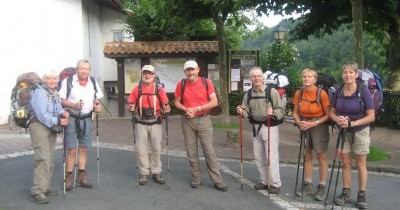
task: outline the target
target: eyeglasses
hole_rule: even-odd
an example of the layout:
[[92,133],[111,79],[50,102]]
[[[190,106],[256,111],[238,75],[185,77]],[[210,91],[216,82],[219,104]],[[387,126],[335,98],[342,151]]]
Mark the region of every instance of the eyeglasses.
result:
[[154,72],[147,71],[143,71],[143,74],[152,75],[154,75]]

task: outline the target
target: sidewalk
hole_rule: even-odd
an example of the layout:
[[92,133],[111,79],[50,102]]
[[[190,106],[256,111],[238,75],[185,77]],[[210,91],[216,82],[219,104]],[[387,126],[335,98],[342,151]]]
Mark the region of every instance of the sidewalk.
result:
[[[368,161],[367,165],[370,171],[393,173],[400,174],[400,165],[398,164],[400,160],[400,130],[393,130],[385,128],[377,128],[372,132],[371,143],[389,154],[389,159],[382,161]],[[133,147],[132,126],[130,118],[99,118],[99,138],[100,144],[104,144]],[[0,125],[0,156],[18,152],[25,152],[31,150],[31,145],[28,133],[26,134],[24,129],[16,128],[12,129],[7,125]],[[289,122],[285,122],[280,127],[280,161],[289,164],[296,164],[297,162],[299,147],[299,134],[298,129]],[[238,143],[227,140],[227,129],[214,129],[214,145],[218,158],[229,158],[240,159],[240,147]],[[182,131],[180,125],[180,116],[169,116],[169,150],[179,152],[185,153]],[[251,137],[251,129],[247,120],[243,120],[244,128],[243,134],[244,138],[243,149],[243,158],[247,160],[253,160],[253,155]],[[337,133],[336,129],[331,137],[328,154],[330,163],[332,163]],[[166,149],[166,133],[164,129],[163,133],[164,137],[163,146],[164,152]],[[238,117],[231,115],[231,122],[238,122]],[[213,122],[220,122],[218,117],[213,117]],[[96,133],[94,129],[93,136],[94,144],[96,139]]]

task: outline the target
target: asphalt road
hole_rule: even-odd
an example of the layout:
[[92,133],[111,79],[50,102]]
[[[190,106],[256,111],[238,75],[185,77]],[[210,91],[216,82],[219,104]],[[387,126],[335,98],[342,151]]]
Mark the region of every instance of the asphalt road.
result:
[[[266,191],[254,191],[253,186],[258,179],[258,174],[254,162],[244,162],[244,187],[241,191],[240,178],[240,161],[229,159],[221,159],[220,163],[223,176],[228,188],[228,192],[222,192],[215,190],[209,180],[204,161],[202,161],[203,185],[197,189],[193,189],[189,186],[191,181],[189,166],[184,153],[170,151],[170,173],[171,183],[169,188],[165,185],[159,185],[151,181],[147,185],[136,187],[136,177],[134,156],[131,150],[121,149],[100,148],[100,186],[97,185],[97,173],[96,150],[94,146],[89,152],[88,169],[88,174],[94,184],[94,189],[77,188],[75,191],[62,195],[62,150],[57,150],[53,183],[53,188],[59,191],[59,196],[50,197],[50,203],[46,205],[37,204],[30,201],[30,188],[32,184],[33,164],[33,156],[29,153],[24,155],[11,157],[0,160],[0,209],[13,210],[38,209],[42,210],[65,209],[104,210],[108,209],[163,210],[179,210],[187,209],[196,210],[211,209],[215,210],[222,209],[238,210],[247,209],[324,209],[323,203],[314,201],[310,197],[293,199],[293,192],[296,174],[296,166],[281,164],[281,176],[283,183],[281,193],[277,196],[272,195],[268,198]],[[400,182],[400,175],[370,173],[367,198],[370,209],[397,209],[400,203],[398,193]],[[355,180],[356,176],[353,172],[353,200],[356,200],[357,184]],[[167,179],[167,156],[162,155],[164,174]],[[356,206],[354,202],[349,204],[344,208],[335,207],[335,209],[352,209]],[[339,182],[338,191],[342,188]],[[330,201],[326,208],[330,208]]]

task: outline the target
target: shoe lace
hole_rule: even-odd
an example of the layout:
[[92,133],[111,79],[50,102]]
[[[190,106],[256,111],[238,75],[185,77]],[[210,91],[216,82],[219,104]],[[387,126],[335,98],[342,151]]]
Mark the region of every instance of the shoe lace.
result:
[[356,199],[360,202],[365,202],[366,200],[365,192],[359,192],[358,195],[358,199]]

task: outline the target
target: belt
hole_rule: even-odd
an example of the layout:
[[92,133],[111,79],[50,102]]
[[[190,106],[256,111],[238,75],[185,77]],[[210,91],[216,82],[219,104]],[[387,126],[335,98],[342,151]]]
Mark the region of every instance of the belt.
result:
[[208,116],[207,112],[206,114],[198,115],[195,116],[195,118],[200,118]]

